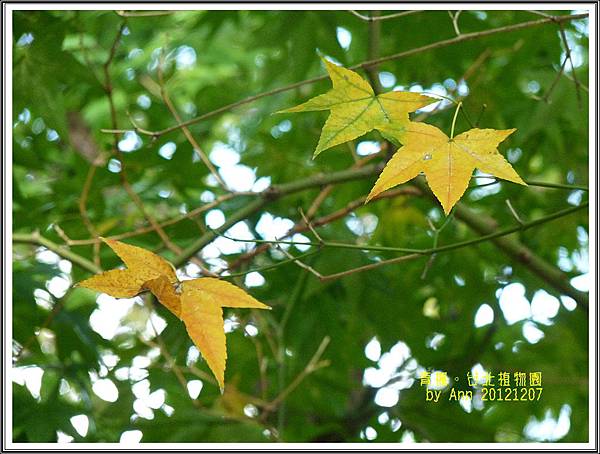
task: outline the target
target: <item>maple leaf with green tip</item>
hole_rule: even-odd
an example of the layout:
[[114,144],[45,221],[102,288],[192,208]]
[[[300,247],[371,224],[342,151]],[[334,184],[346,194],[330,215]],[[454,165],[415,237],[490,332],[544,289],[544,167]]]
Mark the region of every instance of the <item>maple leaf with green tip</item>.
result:
[[417,93],[397,91],[376,95],[367,81],[354,72],[323,59],[325,65],[334,87],[327,93],[317,96],[302,104],[277,112],[282,113],[325,110],[330,110],[330,115],[324,125],[314,156],[315,157],[323,151],[334,146],[359,137],[375,129],[401,139],[402,133],[409,121],[408,113],[440,100]]
[[526,185],[514,169],[497,150],[498,145],[516,130],[514,129],[505,130],[485,129],[471,129],[451,139],[438,128],[425,123],[410,122],[402,141],[403,145],[390,159],[367,198],[366,202],[386,190],[409,180],[424,172],[429,186],[447,214],[463,195],[475,168],[503,179],[519,184]]

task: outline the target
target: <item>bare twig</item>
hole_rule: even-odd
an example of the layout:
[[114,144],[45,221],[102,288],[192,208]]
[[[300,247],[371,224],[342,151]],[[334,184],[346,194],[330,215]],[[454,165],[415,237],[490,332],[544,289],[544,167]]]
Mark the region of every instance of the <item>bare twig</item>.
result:
[[518,223],[522,225],[525,223],[520,217],[512,205],[510,201],[510,199],[506,199],[505,202],[508,208],[512,215]]
[[[356,209],[364,205],[366,197],[362,197],[349,203],[346,206],[334,212],[311,221],[313,228],[329,224],[344,217]],[[402,195],[412,195],[417,196],[421,195],[421,191],[409,186],[409,187],[394,189],[381,194],[372,199],[371,203],[380,200],[396,197]],[[265,252],[270,249],[270,244],[265,243],[244,255],[230,265],[229,269],[237,269],[241,264],[250,260],[256,256]],[[284,235],[280,238],[288,238],[294,234],[303,232],[309,229],[307,223],[298,223]]]
[[[521,30],[554,22],[564,22],[588,17],[588,14],[574,14],[536,20],[495,28],[479,32],[466,33],[454,38],[443,40],[376,59],[362,62],[349,68],[353,70],[362,69],[388,61],[395,60],[436,49],[497,34]],[[327,79],[327,74],[302,81],[254,95],[203,114],[197,117],[159,131],[147,131],[148,136],[159,137],[186,126],[194,124],[216,115],[269,96],[285,92],[303,86]],[[122,134],[130,130],[114,128],[110,129],[101,129],[103,133]]]
[[[566,60],[570,62],[571,69],[572,79],[575,85],[577,99],[579,108],[582,109],[582,102],[580,90],[580,84],[577,78],[575,70],[575,66],[572,58],[571,51],[564,29],[564,27],[562,23],[556,20],[556,16],[553,16],[538,10],[530,10],[529,12],[543,17],[551,20],[556,23],[559,29],[559,33],[565,49]],[[559,74],[563,74],[565,67],[564,62],[559,73]],[[555,85],[556,81],[552,84]]]
[[181,370],[192,374],[204,381],[206,381],[216,386],[219,386],[217,380],[212,375],[208,373],[203,371],[194,365],[192,364],[186,367],[182,367]]
[[[454,250],[491,240],[511,234],[521,230],[526,230],[537,226],[571,214],[575,212],[589,207],[589,202],[586,201],[580,205],[566,208],[517,226],[508,227],[501,230],[496,230],[485,235],[472,239],[432,248],[421,249],[383,246],[374,246],[350,243],[345,243],[330,241],[323,241],[323,247],[369,251],[409,253],[414,253],[424,255]],[[312,242],[307,242],[297,243],[293,241],[277,240],[246,239],[234,238],[218,232],[215,230],[213,232],[225,238],[233,241],[249,243],[258,243],[300,245],[318,246],[322,243]],[[461,209],[464,213],[465,208]]]
[[[96,165],[92,164],[89,169],[79,202],[79,211],[83,221],[88,231],[92,237],[99,237],[99,234],[89,218],[87,211],[87,201],[92,182],[96,171]],[[99,251],[101,243],[97,242],[93,246],[93,252],[94,262],[99,268],[101,265]]]
[[[379,21],[370,21],[368,25],[369,30],[368,35],[368,58],[371,60],[379,57],[381,25]],[[375,93],[381,93],[383,89],[379,78],[378,65],[373,65],[366,68],[367,75]],[[372,18],[376,18],[380,15],[380,11],[374,11],[370,14]]]
[[[394,263],[436,253],[446,252],[489,241],[493,241],[503,251],[520,262],[527,264],[531,271],[553,286],[574,299],[586,309],[589,303],[589,297],[586,293],[578,291],[570,285],[567,276],[559,270],[543,261],[518,241],[513,238],[504,238],[513,233],[526,230],[576,212],[589,206],[589,202],[585,202],[580,205],[567,208],[537,219],[525,223],[499,230],[492,219],[472,212],[466,207],[458,205],[454,208],[456,216],[465,222],[482,236],[472,239],[427,249],[419,249],[364,245],[324,241],[323,243],[299,243],[305,245],[371,251],[384,251],[405,253],[409,254],[389,260],[386,264]],[[328,280],[346,276],[353,273],[367,270],[380,266],[381,261],[358,268],[327,276],[321,275],[316,270],[310,271],[305,264],[299,265],[321,279]],[[232,238],[224,235],[223,236],[234,241],[245,242],[295,245],[294,241],[250,240]],[[417,181],[418,187],[425,186],[425,182]]]
[[423,12],[423,10],[409,10],[382,16],[378,15],[376,16],[372,15],[370,16],[364,15],[355,10],[349,10],[350,13],[362,20],[369,22],[374,22],[393,19],[396,18],[414,14],[416,13]]
[[[564,74],[568,58],[565,56],[558,72],[552,83],[546,92],[540,99],[547,103],[549,103],[550,96],[554,90],[558,83],[562,75]],[[538,98],[534,96],[534,99],[538,99]]]
[[[565,190],[580,190],[586,192],[590,191],[587,186],[567,184],[545,182],[530,180],[525,180],[526,186],[545,188]],[[484,175],[476,175],[471,178],[478,179],[487,179],[485,180],[493,179],[492,185],[501,181],[501,180],[496,178],[496,177]]]
[[458,10],[453,15],[452,11],[448,11],[448,13],[452,21],[452,24],[455,32],[457,36],[460,36],[461,34],[458,24],[458,19],[459,17],[462,12],[462,10]]
[[102,272],[102,269],[94,263],[88,260],[80,255],[73,252],[63,245],[59,245],[51,241],[40,235],[41,234],[37,231],[30,234],[13,233],[12,240],[15,243],[27,243],[42,246],[62,257],[72,262],[78,266],[93,273],[98,273]]
[[21,358],[24,353],[30,349],[33,343],[37,337],[37,333],[43,329],[48,327],[52,322],[59,312],[63,309],[65,301],[69,296],[71,289],[70,289],[53,305],[52,309],[43,322],[27,340],[13,358],[13,364],[17,362]]
[[324,275],[295,257],[287,251],[276,244],[279,250],[300,267],[313,275],[323,282],[337,279],[348,276],[353,274],[371,270],[379,267],[414,259],[424,256],[421,254],[411,254],[377,262],[332,274]]
[[574,64],[571,52],[566,35],[564,29],[563,25],[561,23],[557,23],[559,30],[565,49],[566,56],[570,62],[572,79],[575,86],[577,99],[579,108],[582,109],[582,100],[580,90],[580,85],[577,78]]
[[475,127],[478,127],[480,124],[484,114],[487,108],[487,104],[483,103],[485,104],[482,104],[480,112],[478,117],[475,123]]
[[[159,333],[154,326],[151,319],[149,319],[156,339],[156,343],[144,339],[140,337],[141,341],[150,347],[158,347],[161,355],[166,359],[168,368],[173,372],[185,394],[188,394],[187,382],[180,367],[177,364]],[[199,408],[203,406],[198,399],[193,399],[190,395],[190,399],[195,408]],[[154,309],[150,308],[151,312]]]
[[70,246],[72,245],[72,241],[58,224],[53,224],[52,227],[54,230],[58,235],[65,243],[65,245]]
[[[210,202],[192,210],[187,213],[162,222],[158,224],[161,228],[176,224],[186,219],[192,219],[205,212],[213,208],[218,206],[222,203],[236,197],[245,196],[255,196],[259,194],[251,192],[237,192],[235,193],[229,193],[218,197],[212,202]],[[154,226],[145,226],[137,229],[133,231],[111,236],[107,236],[106,238],[116,240],[120,240],[137,236],[154,231]],[[97,238],[83,239],[68,239],[67,244],[75,246],[100,243],[101,239]]]
[[128,18],[131,17],[152,17],[170,15],[175,13],[177,11],[132,11],[116,10],[115,13],[120,16]]
[[[329,223],[344,216],[364,203],[364,198],[361,198],[349,203],[346,207],[312,222],[312,226],[316,227]],[[381,198],[394,197],[402,194],[417,195],[421,195],[421,190],[410,186],[388,191],[373,199],[373,201]],[[234,269],[238,267],[243,263],[268,250],[269,244],[263,244],[247,254],[242,256],[230,265],[230,269]],[[535,182],[525,181],[530,186],[534,186],[559,189],[566,189],[571,190],[576,189],[587,190],[585,186],[568,185],[540,182]],[[230,222],[219,230],[224,231],[234,223],[242,219],[247,213],[261,208],[263,204],[257,204],[257,207],[244,208],[237,213]],[[207,232],[202,243],[211,241],[220,234],[216,231]],[[294,233],[298,233],[307,229],[297,226],[283,237],[287,237]],[[337,174],[330,174],[329,184],[334,184],[339,181]],[[352,174],[365,172],[368,173],[368,168],[360,168],[351,170]],[[281,192],[287,192],[287,190],[282,191],[276,187],[272,188],[274,194],[281,194]],[[315,176],[304,181],[308,184],[312,179],[316,186],[321,186],[315,180]],[[297,188],[305,186],[298,181],[292,187]],[[199,241],[197,247],[203,247]],[[487,184],[496,184],[496,181]],[[414,250],[407,251],[402,252],[414,252]],[[342,173],[346,176],[346,170]]]
[[310,221],[304,213],[302,209],[300,208],[299,207],[299,211],[301,215],[304,222],[313,235],[314,235],[321,244],[323,241],[319,234],[316,231],[312,225]]
[[[116,135],[113,142],[113,152],[121,164],[121,168],[119,173],[122,185],[134,203],[142,214],[148,221],[163,241],[168,246],[173,244],[165,233],[156,222],[154,218],[146,210],[142,201],[132,188],[128,180],[124,159],[121,151],[118,145],[118,140]],[[111,118],[113,128],[117,129],[117,116],[113,98],[113,92],[112,81],[110,73],[110,67],[116,53],[120,39],[126,26],[124,21],[119,29],[112,46],[107,60],[103,66],[105,81],[104,88],[109,102]]]
[[[589,93],[589,88],[584,84],[580,81],[577,81],[578,84],[581,89],[587,93]],[[563,76],[567,78],[569,80],[575,82],[575,81],[572,76],[571,76],[567,73],[563,72]]]
[[309,272],[314,275],[320,279],[324,278],[323,277],[320,273],[315,270],[315,269],[299,260],[290,253],[284,249],[280,246],[280,243],[274,243],[276,248],[285,255],[296,264],[303,269]]
[[[438,247],[439,237],[440,234],[451,221],[453,218],[454,212],[452,211],[439,228],[435,227],[435,226],[429,217],[427,217],[427,220],[433,233],[433,242],[432,249],[434,250]],[[421,275],[421,279],[425,279],[428,271],[432,266],[436,256],[436,253],[432,253],[429,258],[425,266]]]
[[[461,81],[467,81],[472,75],[478,71],[481,66],[485,63],[492,53],[490,48],[486,48],[475,60],[458,80],[455,87],[449,91],[447,99],[453,103],[459,102],[462,98],[458,96],[457,100],[452,99],[458,91],[458,87]],[[452,107],[452,104],[448,104],[444,107],[441,106],[445,103],[439,102],[434,109],[428,112],[423,112],[415,117],[415,121],[422,121],[434,114],[441,111]],[[470,120],[463,106],[462,113],[470,124]],[[471,123],[471,128],[476,126]]]
[[307,376],[324,367],[329,366],[329,361],[321,361],[321,358],[324,352],[331,340],[329,336],[325,336],[317,349],[305,367],[296,377],[281,393],[265,406],[264,411],[268,413],[273,411],[287,398],[290,393],[296,389]]
[[[192,147],[194,151],[206,166],[219,185],[227,191],[231,191],[229,189],[210,160],[206,155],[187,127],[185,126],[180,126],[186,138]],[[181,118],[175,106],[171,100],[166,89],[166,85],[164,80],[163,67],[164,62],[161,54],[161,61],[158,66],[157,71],[161,96],[165,104],[178,124],[182,124]]]
[[268,358],[264,355],[262,346],[261,342],[257,339],[252,336],[250,338],[253,343],[255,347],[258,367],[259,373],[259,382],[261,399],[265,400],[267,396],[267,374]]
[[[184,251],[175,244],[172,241],[155,219],[146,209],[143,202],[137,193],[133,189],[130,184],[128,178],[123,154],[118,145],[118,139],[115,135],[113,143],[113,152],[121,164],[120,174],[121,184],[145,219],[148,221],[152,228],[159,236],[167,248],[176,254],[180,255]],[[117,129],[117,117],[113,97],[113,90],[110,72],[110,66],[113,60],[126,23],[127,22],[123,22],[114,41],[108,58],[103,67],[105,78],[105,91],[109,101],[112,122],[113,128]],[[200,268],[204,274],[214,276],[214,275],[196,256],[187,257]]]
[[[456,205],[454,209],[456,218],[461,220],[473,230],[482,235],[480,239],[484,241],[491,240],[502,252],[510,257],[546,283],[564,294],[571,297],[587,311],[589,307],[589,294],[575,289],[570,283],[569,276],[556,267],[548,263],[514,237],[506,236],[512,233],[530,228],[589,207],[589,202],[585,202],[580,205],[564,209],[543,217],[507,229],[499,230],[497,222],[491,217],[474,211],[461,204]],[[414,184],[425,191],[426,183],[421,179],[417,179]],[[438,253],[440,249],[448,250],[448,247],[462,247],[458,242],[453,245],[438,247]],[[433,193],[429,196],[434,199]]]

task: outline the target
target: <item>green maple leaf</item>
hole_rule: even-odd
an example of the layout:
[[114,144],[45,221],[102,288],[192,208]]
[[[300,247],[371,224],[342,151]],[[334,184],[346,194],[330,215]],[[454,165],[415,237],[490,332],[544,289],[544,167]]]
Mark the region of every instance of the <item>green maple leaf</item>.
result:
[[314,156],[329,148],[356,138],[376,129],[384,133],[400,139],[409,121],[409,113],[439,100],[418,93],[397,91],[376,95],[367,81],[354,72],[323,59],[325,65],[334,87],[327,93],[317,96],[302,104],[279,112],[281,113],[326,110],[330,110],[330,115],[324,125]]

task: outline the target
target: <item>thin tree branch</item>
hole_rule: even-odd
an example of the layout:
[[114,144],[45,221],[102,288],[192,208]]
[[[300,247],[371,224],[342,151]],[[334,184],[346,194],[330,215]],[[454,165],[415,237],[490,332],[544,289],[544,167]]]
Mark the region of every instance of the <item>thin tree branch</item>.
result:
[[[515,238],[507,237],[508,234],[533,227],[567,215],[579,210],[588,208],[590,202],[585,202],[580,205],[568,208],[538,219],[510,228],[498,231],[496,220],[484,214],[475,212],[461,204],[455,205],[454,212],[456,218],[461,220],[475,231],[483,235],[480,240],[492,240],[497,247],[507,255],[517,262],[523,265],[534,274],[553,287],[564,294],[571,297],[587,311],[589,306],[589,295],[574,288],[570,283],[568,276],[560,270],[546,262]],[[420,179],[415,179],[415,185],[425,191],[427,191],[426,183]],[[454,245],[450,245],[442,248],[447,250]],[[460,247],[460,243],[456,243],[453,247]],[[429,191],[430,196],[434,198],[433,194]]]
[[66,300],[69,296],[72,289],[71,287],[58,301],[55,301],[51,311],[47,316],[41,326],[37,327],[34,332],[27,340],[22,346],[20,350],[13,356],[13,365],[21,358],[24,353],[30,349],[33,343],[37,337],[37,333],[43,329],[47,328],[51,324],[54,319],[63,308]]
[[[186,219],[193,219],[204,212],[216,207],[222,203],[236,197],[245,196],[256,196],[258,193],[248,192],[237,192],[233,193],[230,193],[220,196],[213,201],[203,205],[187,213],[159,223],[158,225],[162,228],[176,224]],[[150,226],[146,226],[137,229],[133,231],[105,237],[114,240],[121,240],[145,234],[154,231],[154,227]],[[81,239],[70,239],[65,240],[68,245],[73,246],[87,245],[92,244],[101,243],[100,238],[96,237],[97,238]]]
[[[589,89],[585,84],[580,81],[578,81],[578,84],[581,89],[587,93],[589,93]],[[575,81],[568,73],[564,72],[563,73],[562,75],[569,80],[574,82]]]
[[[271,187],[261,193],[252,194],[257,199],[231,216],[219,231],[224,231],[236,223],[255,213],[270,202],[289,194],[311,188],[336,184],[372,176],[379,172],[381,167],[377,165],[370,165],[364,167],[327,174],[318,174],[305,179]],[[42,237],[37,233],[32,234],[14,234],[14,242],[27,242],[42,245],[94,273],[98,273],[102,270],[91,262],[79,255]],[[207,244],[214,240],[218,235],[218,231],[209,231],[198,240],[187,248],[181,251],[174,261],[176,267],[180,266]],[[338,219],[363,204],[361,199],[350,203],[347,207],[313,222],[313,226],[320,226]],[[531,186],[536,186],[571,190],[576,189],[586,190],[587,188],[579,186],[537,182],[527,182]],[[398,248],[372,247],[350,245],[354,249],[377,250],[381,251],[386,250],[394,252],[422,252],[418,250]],[[422,190],[399,188],[397,193],[390,191],[381,196],[385,198],[407,192],[417,195]],[[90,240],[71,240],[72,244],[90,244]],[[124,234],[110,238],[121,238],[135,236],[132,234]],[[208,210],[209,206],[199,207],[198,211]],[[236,194],[226,196],[228,200],[236,196]],[[174,223],[181,219],[175,219],[168,222]],[[146,232],[153,229],[146,229],[142,232]],[[300,228],[297,232],[304,231]]]
[[278,268],[289,263],[295,262],[296,260],[314,255],[320,251],[314,250],[302,254],[296,257],[289,259],[283,260],[273,264],[251,269],[241,272],[229,274],[222,274],[229,271],[229,270],[237,268],[240,265],[232,264],[234,265],[229,265],[227,269],[221,272],[220,277],[224,279],[228,278],[232,278],[246,275],[253,272],[263,272]]
[[[118,145],[118,138],[114,135],[113,146],[113,152],[121,164],[120,175],[121,184],[142,215],[149,223],[168,249],[176,254],[181,254],[183,250],[174,243],[150,213],[146,209],[143,202],[139,196],[132,188],[128,178],[123,154]],[[117,117],[113,97],[113,92],[112,81],[110,73],[110,67],[115,56],[119,41],[123,33],[126,22],[123,22],[112,45],[109,57],[103,66],[105,78],[105,91],[109,101],[111,116],[113,128],[117,129]],[[197,257],[189,257],[202,271],[206,275],[215,276]]]
[[177,11],[132,11],[116,10],[115,13],[120,16],[128,18],[131,17],[152,17],[170,15],[175,13]]
[[218,387],[219,385],[215,378],[210,374],[200,369],[193,364],[186,367],[182,367],[181,370],[192,374],[204,381],[206,381]]
[[300,207],[299,211],[305,224],[311,232],[321,244],[323,241],[322,239],[311,223],[311,222],[308,218],[304,213],[302,209]]
[[[450,91],[448,93],[448,99],[455,103],[463,98],[459,96],[457,100],[451,100],[458,91],[458,86],[461,81],[466,81],[470,78],[472,74],[476,72],[490,56],[492,53],[490,48],[486,48],[475,60],[458,80],[455,87]],[[414,121],[422,121],[434,114],[443,110],[450,108],[453,104],[446,104],[444,108],[442,108],[443,102],[439,102],[434,109],[428,112],[424,112],[415,116]],[[462,112],[464,113],[465,109],[463,108]],[[473,124],[471,127],[475,127]]]
[[[582,109],[582,102],[580,90],[580,85],[576,77],[575,68],[571,54],[571,52],[566,35],[564,30],[563,23],[556,21],[556,17],[548,14],[541,11],[534,10],[530,10],[531,13],[550,19],[556,23],[559,29],[559,33],[565,49],[565,56],[566,54],[565,63],[567,59],[571,66],[572,80],[575,85],[577,99],[579,108]],[[560,74],[564,73],[565,66],[563,62]]]
[[508,208],[512,215],[518,223],[522,225],[525,223],[518,214],[512,205],[510,201],[510,199],[506,199],[505,202]]
[[[584,307],[588,308],[589,300],[588,295],[573,288],[565,274],[542,260],[518,241],[510,238],[503,238],[512,233],[534,227],[570,214],[574,212],[589,207],[587,202],[579,206],[571,207],[520,225],[506,228],[498,231],[495,226],[495,222],[480,214],[475,214],[465,207],[459,205],[455,208],[457,217],[465,222],[471,227],[485,235],[473,239],[427,249],[413,249],[349,244],[325,241],[317,243],[296,243],[291,241],[245,240],[223,236],[234,241],[243,242],[279,244],[297,244],[315,246],[376,251],[407,252],[411,254],[403,256],[326,276],[321,275],[320,279],[329,280],[346,276],[353,273],[369,270],[384,264],[389,264],[412,259],[420,256],[449,251],[491,240],[506,253],[520,262],[526,265],[536,274],[553,286],[574,299]],[[102,272],[92,262],[38,235],[13,234],[13,242],[29,243],[41,245],[78,265],[95,273]],[[292,260],[297,262],[298,258]]]
[[457,37],[435,42],[427,45],[401,52],[377,59],[364,62],[358,65],[351,67],[351,69],[357,69],[379,64],[385,62],[402,58],[420,53],[463,42],[478,39],[500,33],[512,32],[542,25],[555,22],[560,22],[569,21],[578,19],[587,18],[589,14],[574,14],[576,15],[552,16],[554,17],[530,21],[520,23],[491,29],[482,31],[463,34]]
[[[304,245],[373,251],[381,251],[410,252],[409,254],[343,271],[333,274],[323,275],[312,267],[300,261],[298,257],[293,257],[288,251],[280,250],[299,266],[315,276],[322,281],[332,280],[391,264],[415,259],[420,257],[454,250],[491,240],[502,249],[521,262],[533,263],[533,271],[554,287],[559,289],[586,308],[588,304],[588,295],[573,288],[564,274],[552,266],[544,262],[517,241],[505,237],[510,234],[536,226],[570,214],[588,206],[587,202],[579,206],[567,208],[536,220],[498,231],[494,225],[493,229],[489,224],[483,227],[488,234],[473,239],[427,249],[413,249],[370,246],[324,241],[317,243],[298,243]],[[233,241],[253,243],[286,244],[294,245],[299,244],[292,241],[252,240],[245,240],[223,236]],[[461,207],[461,219],[472,227],[469,223],[481,216],[473,213],[469,216],[470,210]],[[440,230],[448,224],[444,223]]]
[[452,21],[452,24],[455,32],[457,36],[461,36],[461,33],[458,24],[458,19],[460,15],[462,12],[462,10],[457,10],[454,14],[450,11],[448,11],[448,13]]
[[[372,20],[368,23],[368,58],[371,60],[375,59],[379,57],[381,26],[381,22]],[[382,93],[383,88],[379,79],[378,69],[378,65],[373,65],[365,69],[375,93]],[[380,11],[374,11],[370,14],[372,18],[376,18],[380,15]]]
[[[351,212],[364,205],[366,196],[362,197],[349,203],[346,206],[334,212],[311,221],[312,227],[317,227],[325,225],[344,217]],[[402,195],[411,195],[418,196],[422,195],[421,191],[413,187],[409,186],[388,191],[373,198],[372,202]],[[266,243],[256,248],[229,265],[229,270],[238,268],[243,263],[248,261],[270,249],[271,245]],[[301,233],[309,230],[309,226],[305,223],[297,223],[294,227],[287,232],[281,239],[287,238],[296,233]],[[294,260],[302,258],[309,253],[296,257]],[[274,267],[272,265],[264,268],[269,269]],[[288,263],[289,259],[284,262],[280,262],[281,264]],[[323,239],[317,238],[320,242]],[[298,243],[302,245],[307,243]]]
[[[226,184],[223,180],[214,166],[202,149],[189,130],[186,126],[180,126],[186,138],[192,147],[194,151],[206,166],[219,185],[227,191],[230,191]],[[157,71],[161,96],[165,104],[178,124],[182,123],[181,118],[175,106],[171,100],[166,89],[163,72],[163,59],[161,54],[161,61],[158,66]]]
[[581,110],[582,107],[582,99],[580,91],[580,85],[577,78],[576,74],[575,67],[566,35],[564,29],[563,25],[561,23],[557,23],[559,30],[565,49],[566,56],[570,62],[572,79],[574,83],[576,92],[577,102],[578,100],[578,105]]
[[[153,227],[166,246],[172,248],[173,244],[169,238],[156,222],[154,218],[146,210],[142,201],[132,188],[128,180],[123,154],[118,145],[118,139],[115,135],[113,142],[113,153],[119,161],[121,165],[119,173],[122,185],[131,199],[145,218]],[[109,102],[111,118],[113,128],[117,129],[117,116],[113,98],[113,90],[112,81],[110,73],[110,67],[115,56],[118,45],[126,25],[126,22],[122,22],[114,41],[110,51],[109,56],[103,67],[105,82],[104,88]]]
[[364,251],[412,253],[423,255],[453,250],[491,240],[511,234],[521,230],[526,230],[531,228],[574,213],[589,206],[589,202],[585,202],[580,205],[563,209],[523,224],[513,226],[500,230],[495,230],[484,235],[476,238],[441,246],[434,248],[418,249],[397,247],[379,246],[374,246],[358,244],[329,241],[317,242],[299,242],[281,240],[243,239],[230,237],[214,229],[213,232],[227,239],[238,242],[255,243],[281,244],[309,246],[317,247],[321,245],[325,247],[359,250]]
[[[89,233],[93,237],[99,237],[99,234],[89,218],[87,211],[87,201],[92,182],[97,168],[95,164],[92,164],[89,169],[79,201],[79,211],[85,225]],[[101,265],[99,251],[101,243],[97,242],[93,246],[93,252],[94,262],[99,268]]]
[[287,387],[275,398],[270,402],[267,403],[264,409],[265,412],[272,412],[287,398],[290,393],[296,389],[307,376],[319,369],[326,367],[330,364],[329,361],[321,361],[321,358],[331,340],[329,336],[325,336],[317,349],[305,367]]
[[411,254],[398,257],[373,263],[332,274],[324,275],[319,272],[311,266],[304,263],[282,248],[281,249],[277,243],[278,248],[281,252],[292,260],[301,268],[309,272],[323,282],[338,279],[353,274],[371,270],[378,267],[418,258],[424,256],[421,254]]
[[[572,191],[577,190],[587,192],[590,190],[587,186],[567,184],[546,182],[528,180],[524,180],[527,185],[528,186],[544,188],[560,189]],[[490,184],[494,184],[503,181],[499,179],[492,176],[476,175],[471,178],[478,179],[491,179],[495,180]]]
[[[289,194],[311,188],[351,181],[375,175],[381,170],[381,165],[370,165],[359,168],[341,171],[329,174],[317,174],[308,178],[278,185],[273,186],[260,193],[257,193],[257,199],[249,203],[228,218],[219,231],[225,231],[236,223],[245,219],[251,215],[257,212],[269,203]],[[180,266],[205,246],[214,240],[216,237],[215,231],[209,231],[203,235],[197,240],[182,251],[175,259],[173,263],[176,267]]]
[[[544,95],[540,98],[539,99],[543,100],[545,103],[549,103],[549,100],[551,95],[558,83],[565,71],[566,66],[568,59],[566,55],[557,74],[550,86]],[[534,96],[534,100],[538,98]]]
[[[438,247],[439,237],[440,234],[450,223],[454,217],[452,211],[450,214],[439,228],[435,227],[435,226],[429,217],[427,217],[427,220],[433,233],[433,243],[432,248],[435,249]],[[432,253],[429,258],[425,266],[420,278],[424,280],[435,259],[436,255],[435,253]]]
[[375,22],[393,19],[395,18],[402,17],[410,15],[417,13],[423,12],[423,10],[409,10],[382,16],[378,15],[374,15],[368,16],[362,14],[355,10],[349,10],[350,13],[362,20],[369,22]]
[[[385,62],[398,59],[440,48],[501,33],[516,31],[555,22],[564,22],[588,17],[588,14],[574,14],[529,21],[482,31],[463,34],[457,37],[443,40],[376,59],[363,62],[348,68],[354,70],[367,68]],[[245,98],[201,115],[197,117],[159,131],[146,131],[145,134],[157,137],[170,133],[184,126],[189,126],[219,114],[266,97],[285,92],[306,85],[327,79],[328,75],[322,75]],[[101,129],[103,133],[122,134],[130,130],[118,129],[113,127],[113,129]]]
[[27,243],[45,247],[63,258],[68,260],[84,269],[96,274],[102,272],[102,269],[94,263],[79,255],[71,251],[64,246],[55,243],[42,236],[37,231],[31,234],[13,233],[12,237],[13,243]]
[[[154,325],[150,315],[149,319],[151,327],[155,334],[156,344],[140,339],[148,345],[154,347],[158,346],[161,353],[167,362],[169,368],[173,373],[180,384],[184,392],[188,394],[187,382],[180,367],[177,364],[175,360],[169,351],[165,343],[160,334]],[[144,302],[151,315],[154,311],[153,305],[144,298]],[[201,408],[201,404],[197,399],[190,396],[193,405],[197,408]]]
[[[557,268],[547,263],[519,241],[514,238],[502,236],[491,238],[497,247],[514,260],[522,264],[534,274],[553,287],[564,294],[571,297],[587,311],[589,306],[589,295],[574,288],[570,283],[569,277]],[[464,206],[456,206],[456,217],[464,222],[474,230],[486,236],[490,237],[493,233],[495,226],[495,221],[491,218],[480,213],[475,213]],[[539,224],[541,219],[523,224],[523,229],[530,228],[532,223]],[[587,202],[569,211],[573,212],[577,209],[583,209],[589,207]],[[563,215],[568,214],[566,210],[562,210]],[[514,231],[522,230],[515,226]]]
[[[272,186],[266,190],[258,194],[260,196],[246,205],[229,217],[219,231],[225,231],[238,222],[245,219],[258,211],[268,204],[284,196],[307,189],[317,187],[324,186],[328,184],[340,183],[359,179],[373,175],[382,169],[380,166],[373,165],[355,169],[347,170],[329,174],[317,174],[311,177],[305,179],[279,185]],[[214,240],[217,236],[215,231],[209,231],[182,251],[180,255],[176,257],[173,263],[176,267],[180,266],[205,246]]]

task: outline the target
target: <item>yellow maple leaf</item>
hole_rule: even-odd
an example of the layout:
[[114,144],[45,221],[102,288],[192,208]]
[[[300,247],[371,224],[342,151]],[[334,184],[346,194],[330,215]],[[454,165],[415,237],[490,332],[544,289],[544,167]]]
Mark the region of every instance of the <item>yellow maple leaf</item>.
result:
[[500,178],[520,184],[526,185],[513,168],[497,150],[498,145],[516,130],[514,129],[505,130],[483,129],[471,129],[451,139],[439,129],[429,124],[411,122],[402,138],[403,145],[393,156],[387,164],[367,198],[367,202],[385,190],[405,182],[417,176],[420,172],[424,172],[429,185],[447,215],[464,193],[475,168]]
[[402,131],[409,121],[408,113],[439,100],[418,93],[395,91],[376,95],[367,81],[354,72],[323,59],[325,65],[334,87],[327,93],[317,96],[302,104],[277,112],[282,113],[307,111],[330,110],[330,114],[323,128],[314,156],[315,157],[324,150],[361,136],[372,130],[377,129],[383,132],[393,132],[395,137],[401,136]]
[[156,296],[160,303],[166,307],[175,315],[179,318],[181,318],[181,305],[180,296],[176,291],[177,280],[176,282],[170,281],[168,277],[164,275],[162,275],[154,279],[148,281],[144,284],[144,288],[149,290]]
[[[173,304],[164,286],[152,282],[157,279],[165,280],[169,283],[176,283],[177,279],[174,268],[170,263],[159,256],[142,248],[117,241],[103,238],[101,239],[121,258],[128,268],[124,270],[111,270],[92,277],[79,283],[78,286],[88,288],[102,292],[118,298],[130,298],[147,289],[153,292],[162,303],[177,315],[177,308]],[[149,283],[154,289],[148,287]],[[167,304],[162,300],[168,300]]]
[[181,318],[186,326],[188,333],[201,352],[209,367],[217,379],[221,390],[224,386],[224,374],[227,356],[226,349],[226,342],[222,307],[269,309],[271,308],[261,303],[235,285],[215,278],[200,278],[183,282],[183,291],[181,297]]
[[[233,284],[214,278],[201,278],[180,282],[171,263],[145,249],[110,239],[102,239],[123,261],[128,266],[126,270],[117,269],[98,274],[77,284],[79,286],[99,291],[118,298],[130,298],[146,290],[151,291],[161,303],[183,321],[190,336],[200,351],[217,380],[221,389],[224,390],[224,374],[227,356],[222,307],[270,309]],[[181,284],[183,288],[182,293],[178,289]]]

